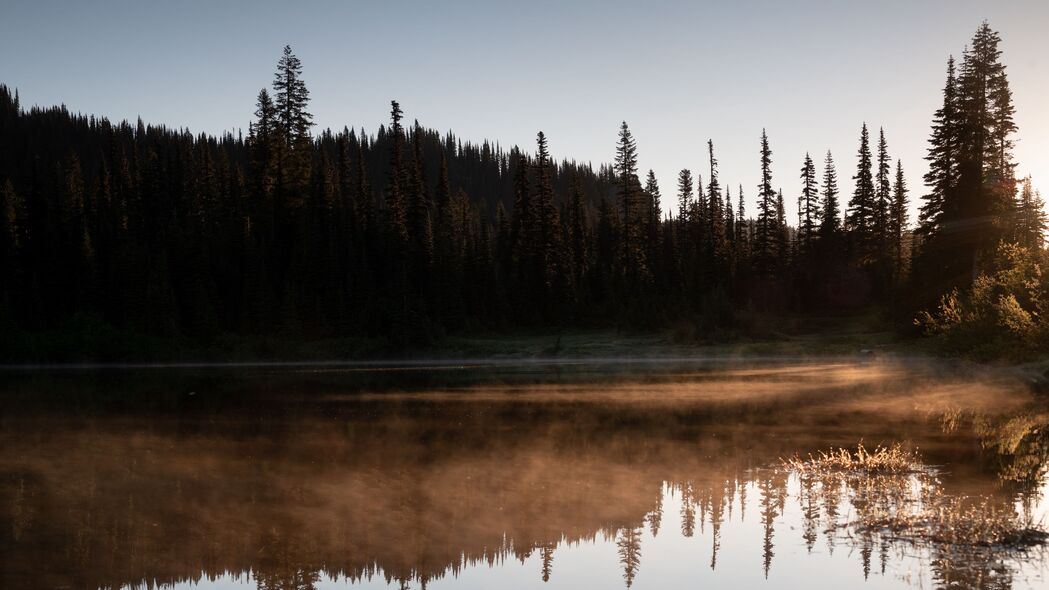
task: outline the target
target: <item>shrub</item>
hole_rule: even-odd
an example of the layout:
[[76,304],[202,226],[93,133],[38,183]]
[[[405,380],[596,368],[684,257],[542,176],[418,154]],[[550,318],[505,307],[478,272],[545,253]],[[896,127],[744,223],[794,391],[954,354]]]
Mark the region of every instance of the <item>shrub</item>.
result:
[[968,292],[964,293],[954,290],[941,298],[939,307],[933,312],[921,311],[913,321],[926,335],[939,337],[951,351],[977,357],[990,357],[1011,356],[1041,349],[1049,340],[1049,319],[1046,314],[1049,303],[1049,273],[1042,273],[1048,259],[1045,250],[1032,250],[1016,244],[1002,243],[999,247],[988,269],[976,279]]

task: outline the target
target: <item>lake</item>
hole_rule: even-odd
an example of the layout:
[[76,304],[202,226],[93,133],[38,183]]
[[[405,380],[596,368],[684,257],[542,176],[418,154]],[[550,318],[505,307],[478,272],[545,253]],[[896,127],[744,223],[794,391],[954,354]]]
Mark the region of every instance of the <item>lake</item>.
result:
[[[1049,409],[1015,373],[919,361],[764,361],[502,363],[296,367],[89,369],[0,373],[0,587],[5,588],[608,588],[1040,588],[1049,585],[1042,539],[1049,444]],[[819,456],[842,446],[857,453],[860,444],[871,454],[880,446],[905,459],[886,468]]]

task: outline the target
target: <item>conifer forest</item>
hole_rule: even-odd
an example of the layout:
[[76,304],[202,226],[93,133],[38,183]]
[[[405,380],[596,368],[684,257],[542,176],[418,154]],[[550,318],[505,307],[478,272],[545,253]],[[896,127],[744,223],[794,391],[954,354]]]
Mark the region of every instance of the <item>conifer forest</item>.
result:
[[[208,341],[223,333],[385,337],[403,346],[424,345],[449,334],[531,327],[612,327],[623,330],[656,330],[685,325],[699,339],[734,333],[747,313],[775,314],[877,307],[904,330],[923,310],[934,325],[941,298],[970,292],[975,278],[995,272],[1008,246],[1028,257],[1044,256],[1045,208],[1029,179],[1016,178],[1014,106],[997,34],[985,21],[960,56],[946,62],[941,106],[932,116],[925,178],[913,178],[891,151],[892,131],[857,121],[855,153],[807,153],[796,162],[802,191],[785,195],[770,170],[776,140],[755,126],[753,166],[761,171],[759,186],[743,186],[719,174],[716,142],[705,140],[707,160],[662,182],[638,164],[644,146],[622,122],[611,162],[598,165],[551,158],[550,145],[558,140],[537,130],[535,145],[506,147],[488,141],[478,144],[425,127],[391,100],[388,120],[371,133],[362,128],[316,129],[303,65],[289,46],[282,50],[272,80],[245,109],[248,133],[215,137],[181,129],[74,114],[67,107],[25,107],[14,88],[0,87],[0,318],[6,330],[28,331],[59,327],[85,318],[131,332]],[[1017,313],[1037,316],[1039,302],[1020,298]],[[840,174],[856,181],[852,195],[838,191]],[[797,219],[786,216],[784,201],[797,202]],[[921,203],[917,220],[907,214],[911,202]]]
[[738,588],[744,590],[844,589],[1045,590],[1049,578],[1049,211],[1039,188],[1049,181],[1048,4],[1034,0],[923,2],[589,0],[555,3],[222,0],[218,2],[12,0],[0,9],[0,590],[370,590]]

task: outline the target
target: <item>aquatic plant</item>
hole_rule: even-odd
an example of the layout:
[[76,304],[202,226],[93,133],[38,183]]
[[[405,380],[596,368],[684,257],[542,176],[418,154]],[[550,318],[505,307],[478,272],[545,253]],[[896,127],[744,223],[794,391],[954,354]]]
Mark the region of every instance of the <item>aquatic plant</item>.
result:
[[934,467],[924,464],[917,450],[908,449],[897,443],[887,447],[879,446],[870,452],[860,442],[855,449],[835,448],[802,458],[797,455],[781,461],[781,467],[799,479],[803,489],[846,490],[854,519],[828,523],[830,529],[847,529],[861,535],[877,535],[888,541],[932,545],[938,549],[961,548],[993,548],[997,550],[1019,550],[1044,545],[1049,537],[1042,523],[1017,513],[1012,504],[992,497],[955,496],[945,492]]

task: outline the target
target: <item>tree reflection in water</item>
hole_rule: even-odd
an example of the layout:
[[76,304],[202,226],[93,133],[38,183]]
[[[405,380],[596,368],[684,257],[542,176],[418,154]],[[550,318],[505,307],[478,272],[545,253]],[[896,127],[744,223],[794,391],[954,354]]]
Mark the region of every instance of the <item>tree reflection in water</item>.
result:
[[[1035,561],[1039,550],[992,544],[959,544],[908,533],[891,517],[921,515],[920,508],[955,499],[968,507],[981,501],[998,515],[1032,523],[1041,517],[1046,458],[1046,415],[1024,389],[1008,378],[909,364],[805,363],[710,370],[678,365],[627,373],[590,369],[446,374],[413,378],[328,372],[230,375],[13,377],[3,384],[5,407],[0,431],[0,587],[22,588],[151,586],[237,575],[260,588],[311,588],[331,576],[354,582],[382,580],[393,586],[416,587],[457,579],[469,566],[532,563],[534,585],[558,584],[559,565],[570,566],[579,543],[608,543],[619,560],[621,583],[628,587],[664,587],[680,581],[664,568],[645,567],[676,543],[710,552],[710,560],[690,564],[720,577],[750,569],[773,584],[796,585],[785,557],[797,547],[812,559],[833,559],[836,546],[858,555],[863,576],[892,574],[894,565],[916,557],[935,586],[1007,588]],[[860,439],[872,445],[906,441],[923,453],[911,471],[875,475],[783,469],[778,458],[839,446],[854,447]],[[723,554],[744,542],[757,561]]]

